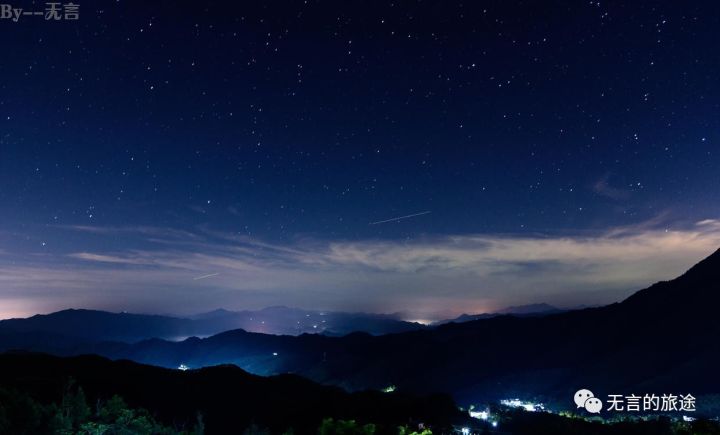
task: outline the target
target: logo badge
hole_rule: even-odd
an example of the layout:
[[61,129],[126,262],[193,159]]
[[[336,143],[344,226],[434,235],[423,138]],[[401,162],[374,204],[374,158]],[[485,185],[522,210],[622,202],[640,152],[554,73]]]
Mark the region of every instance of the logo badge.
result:
[[587,411],[591,413],[598,413],[602,410],[603,404],[600,399],[595,397],[593,393],[587,389],[579,389],[574,395],[574,401],[578,408],[583,408]]

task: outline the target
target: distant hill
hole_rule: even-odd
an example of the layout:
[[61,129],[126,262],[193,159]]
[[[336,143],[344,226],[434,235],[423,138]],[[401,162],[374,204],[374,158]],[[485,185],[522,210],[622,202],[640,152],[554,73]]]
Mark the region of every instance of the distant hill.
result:
[[231,311],[220,309],[192,316],[193,319],[205,325],[204,330],[212,329],[223,331],[235,329],[241,329],[251,332],[280,335],[299,335],[305,333],[319,333],[327,335],[344,335],[354,332],[364,332],[375,335],[412,331],[425,328],[421,324],[404,321],[396,314],[353,313],[347,312],[319,311],[305,310],[280,306],[274,306],[254,311]]
[[78,309],[68,309],[45,315],[37,315],[22,319],[10,319],[0,321],[0,335],[5,335],[11,333],[50,333],[83,340],[113,340],[130,342],[153,337],[159,337],[167,339],[184,338],[192,334],[196,328],[191,320],[165,316],[122,313],[113,313],[102,311]]
[[287,375],[265,378],[252,375],[234,366],[220,366],[188,371],[171,370],[124,361],[112,361],[96,356],[61,358],[40,354],[17,353],[13,354],[0,354],[0,388],[22,391],[42,404],[59,403],[69,379],[73,379],[84,391],[90,404],[106,401],[114,395],[121,395],[130,406],[148,409],[157,418],[169,425],[191,427],[201,413],[207,434],[239,433],[252,424],[279,434],[292,427],[296,434],[314,434],[323,419],[328,417],[387,425],[395,431],[397,426],[422,422],[430,426],[445,427],[468,420],[467,414],[463,414],[448,396],[439,395],[420,397],[399,393],[388,394],[372,391],[349,394],[336,387],[322,386],[297,376]]
[[500,310],[495,313],[499,314],[544,314],[555,313],[565,311],[551,305],[544,303],[540,303],[536,304],[532,304],[508,307],[504,309]]
[[437,322],[437,324],[443,324],[452,322],[459,323],[496,317],[502,315],[528,316],[535,315],[535,316],[560,313],[569,310],[564,310],[545,303],[539,303],[537,304],[532,304],[508,307],[491,313],[469,314],[463,314],[453,319]]
[[13,334],[51,334],[64,336],[79,341],[109,341],[132,342],[153,338],[172,340],[184,339],[191,336],[209,336],[229,330],[242,329],[253,332],[281,335],[298,335],[304,333],[320,333],[330,335],[344,335],[359,331],[374,334],[395,333],[423,329],[423,325],[403,321],[392,315],[361,313],[321,312],[282,307],[272,307],[261,310],[233,312],[221,309],[187,318],[155,315],[120,313],[79,309],[69,309],[45,315],[37,315],[23,319],[0,320],[0,337]]

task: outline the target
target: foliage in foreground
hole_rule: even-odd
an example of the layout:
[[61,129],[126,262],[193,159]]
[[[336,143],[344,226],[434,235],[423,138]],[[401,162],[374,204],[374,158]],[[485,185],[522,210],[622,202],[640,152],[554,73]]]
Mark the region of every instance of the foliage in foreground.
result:
[[163,435],[168,434],[201,435],[203,431],[202,419],[189,431],[165,426],[155,420],[147,410],[141,408],[131,409],[120,396],[114,396],[105,402],[98,402],[93,410],[88,404],[83,389],[79,387],[75,388],[72,382],[68,382],[60,402],[47,405],[39,403],[26,394],[18,391],[0,388],[0,433],[19,434],[96,435],[153,434]]
[[[122,397],[116,395],[105,401],[98,401],[94,408],[89,405],[83,389],[70,381],[65,388],[60,402],[47,405],[38,402],[24,392],[0,387],[0,434],[34,435],[39,434],[68,435],[124,435],[141,434],[164,435],[174,434],[187,435],[203,435],[204,425],[200,414],[194,427],[188,430],[166,426],[157,421],[147,410],[140,408],[130,408]],[[428,429],[418,431],[402,426],[391,430],[372,424],[362,424],[352,420],[325,418],[317,431],[318,435],[374,435],[384,433],[390,433],[400,435],[433,435]],[[270,435],[270,430],[252,424],[242,434],[247,435]],[[284,435],[290,435],[294,433],[291,428]]]

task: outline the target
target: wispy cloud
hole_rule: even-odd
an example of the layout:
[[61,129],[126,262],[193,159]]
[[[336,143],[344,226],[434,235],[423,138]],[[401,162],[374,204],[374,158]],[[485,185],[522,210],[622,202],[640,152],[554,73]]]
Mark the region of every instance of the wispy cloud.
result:
[[611,302],[655,281],[674,277],[720,246],[720,220],[706,220],[682,228],[666,229],[657,221],[590,234],[558,236],[492,235],[481,234],[428,237],[407,241],[374,239],[355,241],[304,239],[283,244],[204,229],[193,233],[153,228],[110,228],[76,227],[62,229],[109,237],[121,233],[130,249],[118,250],[84,249],[47,258],[26,258],[0,263],[0,285],[4,290],[0,300],[19,302],[25,300],[29,311],[79,306],[149,311],[177,312],[225,306],[230,308],[253,307],[280,303],[305,307],[425,312],[452,314],[464,311],[482,311],[511,304],[545,301],[562,305]]
[[132,264],[136,265],[145,264],[149,265],[153,262],[144,261],[143,259],[137,258],[119,256],[103,254],[99,254],[84,252],[75,253],[69,254],[69,257],[84,260],[105,263],[128,264]]

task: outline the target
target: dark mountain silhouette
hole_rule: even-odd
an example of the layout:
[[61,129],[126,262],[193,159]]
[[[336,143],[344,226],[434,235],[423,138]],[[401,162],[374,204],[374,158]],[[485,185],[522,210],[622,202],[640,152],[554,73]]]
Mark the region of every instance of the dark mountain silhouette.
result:
[[624,309],[631,310],[641,310],[659,316],[671,314],[675,316],[695,317],[716,313],[720,299],[720,249],[700,262],[685,273],[676,279],[657,283],[628,297],[622,304]]
[[211,324],[216,332],[234,329],[241,329],[251,332],[256,332],[279,335],[298,335],[304,333],[321,333],[327,335],[344,335],[354,332],[366,332],[372,334],[381,334],[403,332],[422,329],[423,325],[401,320],[400,314],[384,314],[313,311],[281,306],[275,306],[253,311],[231,311],[220,309],[191,317],[197,321]]
[[465,402],[513,396],[541,396],[569,407],[572,394],[578,387],[591,388],[596,395],[643,393],[690,393],[696,396],[720,392],[720,379],[715,375],[720,362],[720,348],[717,344],[720,322],[716,313],[720,296],[720,254],[719,250],[677,279],[656,284],[612,305],[541,316],[519,316],[501,315],[488,319],[442,325],[435,328],[380,336],[357,333],[340,338],[317,335],[272,336],[241,331],[230,331],[203,339],[193,338],[176,343],[159,340],[148,340],[131,345],[119,343],[84,343],[51,350],[57,353],[95,353],[169,367],[185,364],[194,367],[231,362],[253,373],[268,374],[291,372],[324,383],[339,385],[352,390],[396,385],[400,391],[421,393],[444,391]]
[[0,321],[0,337],[21,333],[28,334],[57,334],[80,341],[109,341],[132,342],[153,338],[176,340],[194,336],[208,336],[235,329],[278,335],[298,335],[304,333],[321,333],[329,335],[344,335],[357,331],[378,334],[401,332],[422,329],[423,325],[403,321],[394,315],[310,311],[284,307],[271,307],[262,310],[234,312],[221,309],[187,318],[166,316],[107,312],[103,311],[76,309],[65,310],[45,315],[37,315],[24,319],[10,319]]
[[195,319],[201,319],[199,320],[221,318],[226,316],[231,315],[236,312],[220,308],[211,311],[197,314],[188,317]]
[[554,313],[564,311],[558,308],[548,304],[544,303],[539,303],[535,304],[532,304],[516,306],[511,306],[496,312],[498,314],[541,314]]
[[60,358],[42,354],[17,353],[13,354],[0,354],[0,387],[21,391],[41,403],[58,403],[70,378],[83,390],[90,404],[108,400],[114,395],[121,395],[130,406],[148,409],[164,423],[177,427],[193,427],[200,412],[207,433],[242,433],[243,429],[253,424],[269,429],[274,433],[282,433],[292,427],[297,434],[315,433],[322,420],[328,417],[387,425],[397,434],[397,426],[421,422],[432,426],[448,427],[453,423],[467,422],[468,416],[460,411],[449,396],[437,395],[421,397],[404,394],[388,394],[370,391],[350,394],[336,387],[322,386],[297,376],[285,375],[265,378],[252,375],[234,366],[219,366],[187,371],[171,370],[124,361],[113,361],[95,356]]
[[165,316],[122,313],[113,313],[95,310],[69,309],[45,315],[37,315],[22,319],[10,319],[0,321],[0,334],[19,333],[51,333],[84,340],[104,340],[135,341],[152,337],[160,337],[170,339],[177,337],[185,337],[192,335],[194,329],[190,320]]
[[530,304],[526,305],[512,306],[490,313],[468,314],[463,314],[453,319],[437,322],[437,324],[442,324],[454,322],[459,323],[476,320],[487,319],[501,315],[531,316],[535,316],[559,313],[568,310],[564,310],[545,303],[540,303],[536,304]]

